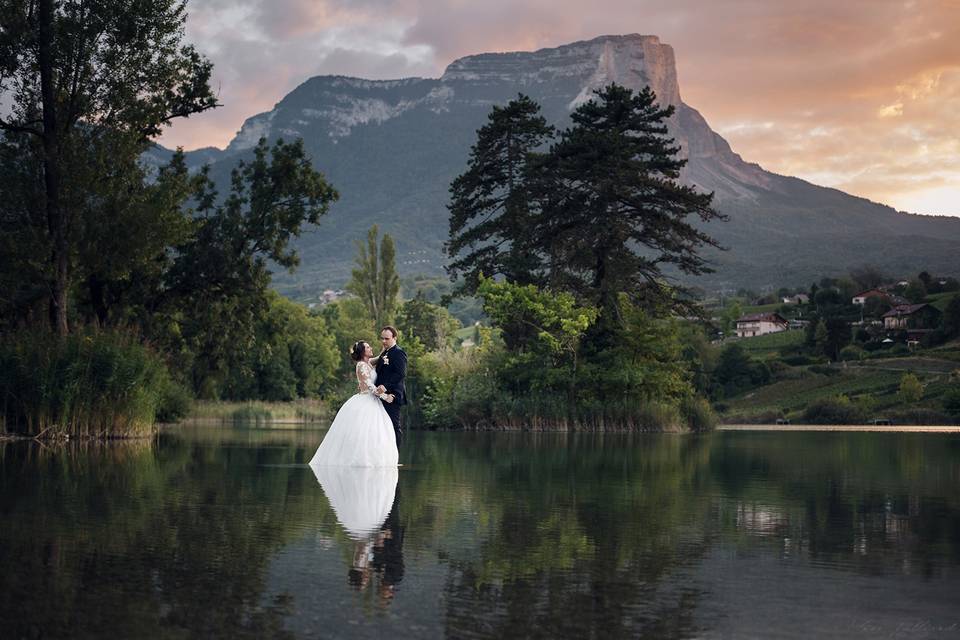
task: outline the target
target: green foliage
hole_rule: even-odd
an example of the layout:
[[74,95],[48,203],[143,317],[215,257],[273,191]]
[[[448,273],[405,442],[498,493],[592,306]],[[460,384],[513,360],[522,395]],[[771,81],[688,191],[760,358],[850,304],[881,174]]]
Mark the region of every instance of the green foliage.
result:
[[902,376],[899,384],[898,393],[901,398],[906,402],[912,403],[920,400],[923,396],[923,386],[917,376],[911,373],[907,373]]
[[732,303],[725,307],[721,316],[721,330],[725,336],[729,336],[734,335],[736,328],[736,321],[744,315],[740,302],[735,299]]
[[679,157],[680,149],[668,135],[666,123],[675,108],[658,106],[654,92],[648,86],[637,93],[613,83],[594,92],[594,97],[571,113],[572,126],[562,132],[537,171],[537,182],[542,205],[540,244],[550,256],[550,281],[602,308],[601,323],[614,323],[621,294],[627,294],[633,303],[682,310],[692,306],[663,280],[662,265],[668,264],[685,274],[696,275],[712,271],[698,252],[718,243],[685,219],[694,215],[701,223],[723,218],[711,208],[712,196],[680,183],[678,174],[687,161]]
[[[205,172],[197,178],[196,231],[176,248],[176,257],[160,281],[161,291],[144,290],[144,296],[159,297],[160,307],[142,321],[149,336],[175,355],[181,368],[188,373],[193,391],[202,397],[218,397],[222,391],[220,387],[235,362],[244,360],[255,345],[258,324],[270,308],[268,259],[292,269],[298,262],[298,255],[291,245],[292,239],[300,235],[305,224],[316,224],[337,196],[305,154],[301,141],[288,144],[278,140],[272,147],[262,138],[254,150],[252,159],[240,162],[232,173],[231,191],[221,204]],[[271,389],[271,396],[283,396],[283,390]],[[290,389],[292,378],[280,386]],[[145,300],[144,309],[152,304]]]
[[299,398],[321,397],[333,387],[340,362],[335,338],[322,317],[309,314],[303,306],[290,301],[273,292],[268,292],[268,309],[257,321],[254,331],[255,337],[250,348],[233,354],[219,396],[225,399],[242,400],[290,401]]
[[487,123],[477,131],[477,141],[471,148],[467,170],[453,181],[450,187],[450,239],[445,250],[452,259],[447,269],[452,277],[465,276],[459,291],[474,294],[482,276],[501,276],[524,285],[540,281],[541,262],[538,253],[543,238],[535,235],[537,228],[531,169],[539,163],[543,155],[536,152],[554,133],[541,115],[539,105],[521,93],[517,99],[502,107],[494,106],[489,115]]
[[718,419],[709,402],[705,399],[701,397],[687,397],[682,400],[679,406],[680,412],[687,424],[689,430],[695,432],[710,431],[715,427]]
[[399,329],[403,331],[405,338],[409,336],[416,336],[429,351],[437,351],[447,346],[451,339],[462,327],[461,323],[451,315],[447,309],[427,302],[420,290],[414,298],[403,303],[397,315],[397,324]]
[[943,332],[950,338],[960,337],[960,294],[954,294],[946,305],[941,319]]
[[[3,37],[0,41],[0,101],[8,106],[0,122],[4,145],[14,152],[1,154],[4,162],[15,164],[24,181],[6,187],[19,197],[0,199],[3,221],[14,223],[16,231],[33,230],[33,242],[43,247],[44,263],[35,259],[31,270],[41,269],[31,275],[46,280],[51,325],[61,336],[68,331],[68,314],[76,256],[83,248],[83,231],[89,209],[113,209],[114,213],[131,216],[131,225],[138,217],[138,208],[124,203],[123,192],[132,184],[108,174],[135,175],[138,156],[169,121],[215,107],[217,102],[209,86],[212,65],[191,47],[183,44],[186,4],[177,0],[162,0],[145,4],[128,0],[60,3],[48,0],[33,3],[5,0],[0,5],[0,14],[4,15]],[[116,172],[104,172],[106,180],[89,180],[88,167],[102,167],[105,149],[124,150],[111,159]],[[101,203],[105,189],[109,197]]]
[[960,384],[954,383],[954,385],[944,394],[942,403],[943,405],[943,410],[949,415],[955,419],[960,419]]
[[904,296],[913,303],[920,303],[925,301],[927,294],[927,290],[923,281],[919,279],[911,280],[903,294]]
[[765,363],[752,359],[737,342],[722,349],[715,372],[712,396],[716,399],[729,398],[749,389],[766,384],[770,381],[771,377],[770,369]]
[[863,407],[853,402],[845,394],[832,398],[821,399],[812,403],[805,409],[803,414],[805,421],[811,424],[836,424],[840,425],[851,424],[863,424],[868,418],[867,414]]
[[533,285],[517,285],[506,282],[498,283],[491,279],[480,276],[478,294],[483,300],[484,312],[503,333],[507,348],[502,374],[514,393],[566,391],[573,394],[578,386],[578,350],[580,341],[587,329],[596,320],[597,312],[593,307],[577,305],[572,295],[565,293],[543,292]]
[[41,330],[9,334],[0,340],[0,407],[7,430],[35,436],[142,436],[150,433],[158,411],[166,417],[182,409],[172,397],[175,387],[162,360],[129,333],[113,332],[82,332],[63,337]]
[[357,242],[357,268],[353,270],[351,279],[347,285],[347,289],[359,297],[377,329],[393,321],[400,286],[395,264],[395,249],[393,240],[389,234],[384,235],[378,246],[378,228],[375,224],[369,229],[366,244]]

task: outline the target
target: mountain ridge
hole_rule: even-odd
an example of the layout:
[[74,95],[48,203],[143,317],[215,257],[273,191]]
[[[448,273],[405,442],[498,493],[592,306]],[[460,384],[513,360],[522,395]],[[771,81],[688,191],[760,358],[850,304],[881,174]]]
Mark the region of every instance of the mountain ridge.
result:
[[[343,284],[349,276],[355,241],[374,222],[397,239],[400,273],[441,274],[447,226],[446,198],[449,182],[465,169],[470,146],[493,105],[505,103],[522,91],[541,104],[546,120],[561,127],[569,124],[569,113],[594,89],[613,81],[636,90],[649,83],[662,102],[677,107],[668,125],[688,161],[680,179],[715,194],[715,206],[731,220],[705,227],[730,250],[710,253],[718,272],[689,282],[707,287],[799,285],[867,262],[903,274],[924,269],[945,275],[960,275],[953,255],[960,252],[960,219],[897,212],[893,208],[794,177],[776,174],[741,158],[696,109],[682,102],[673,49],[655,36],[632,34],[604,36],[531,52],[481,53],[453,60],[440,78],[373,80],[343,76],[316,76],[303,81],[269,111],[249,117],[224,151],[188,152],[188,163],[212,163],[212,175],[224,186],[231,165],[251,149],[260,137],[303,138],[307,151],[343,196],[316,231],[298,241],[303,263],[298,274],[277,274],[276,282],[283,292],[306,300],[325,288]],[[900,235],[912,236],[923,247],[905,245]]]

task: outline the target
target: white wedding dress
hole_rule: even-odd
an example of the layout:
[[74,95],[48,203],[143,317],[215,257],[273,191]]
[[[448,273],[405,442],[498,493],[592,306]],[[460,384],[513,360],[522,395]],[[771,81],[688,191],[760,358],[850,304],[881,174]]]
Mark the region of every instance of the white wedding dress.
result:
[[356,364],[356,373],[359,384],[359,392],[346,401],[339,410],[324,438],[310,462],[310,467],[327,466],[356,467],[381,467],[398,466],[398,451],[392,422],[376,393],[376,370],[369,364],[362,361]]

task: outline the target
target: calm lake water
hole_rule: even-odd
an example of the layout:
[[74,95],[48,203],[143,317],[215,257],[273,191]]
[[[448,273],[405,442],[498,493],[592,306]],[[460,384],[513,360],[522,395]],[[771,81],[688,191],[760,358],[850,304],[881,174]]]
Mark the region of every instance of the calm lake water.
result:
[[413,433],[401,453],[401,470],[314,473],[304,464],[323,437],[323,430],[181,426],[165,430],[156,442],[42,447],[32,443],[0,443],[0,632],[3,638],[77,637],[254,638],[368,637],[539,638],[960,638],[960,434],[796,433],[721,432],[704,436],[487,433]]

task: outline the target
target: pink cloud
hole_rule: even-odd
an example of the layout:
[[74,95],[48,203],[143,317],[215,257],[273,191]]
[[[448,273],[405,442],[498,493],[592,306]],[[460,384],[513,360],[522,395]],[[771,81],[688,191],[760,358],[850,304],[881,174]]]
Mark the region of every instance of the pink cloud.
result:
[[[788,3],[748,0],[707,3],[697,0],[608,0],[594,4],[568,0],[374,0],[209,0],[193,4],[188,30],[200,49],[211,54],[224,108],[177,124],[162,141],[192,147],[207,144],[225,145],[246,117],[267,109],[301,81],[320,73],[339,73],[375,78],[438,74],[456,57],[490,51],[530,50],[608,34],[636,32],[657,35],[675,48],[682,95],[746,158],[777,171],[821,178],[837,175],[836,182],[871,198],[892,198],[889,188],[881,194],[880,184],[896,171],[925,171],[928,163],[960,172],[960,159],[932,141],[957,134],[954,97],[960,83],[960,4],[954,0],[810,0]],[[912,97],[909,87],[938,72],[943,79],[924,96]],[[766,131],[738,124],[773,123]],[[810,135],[818,129],[832,131],[831,136]],[[896,159],[914,158],[906,167]]]

